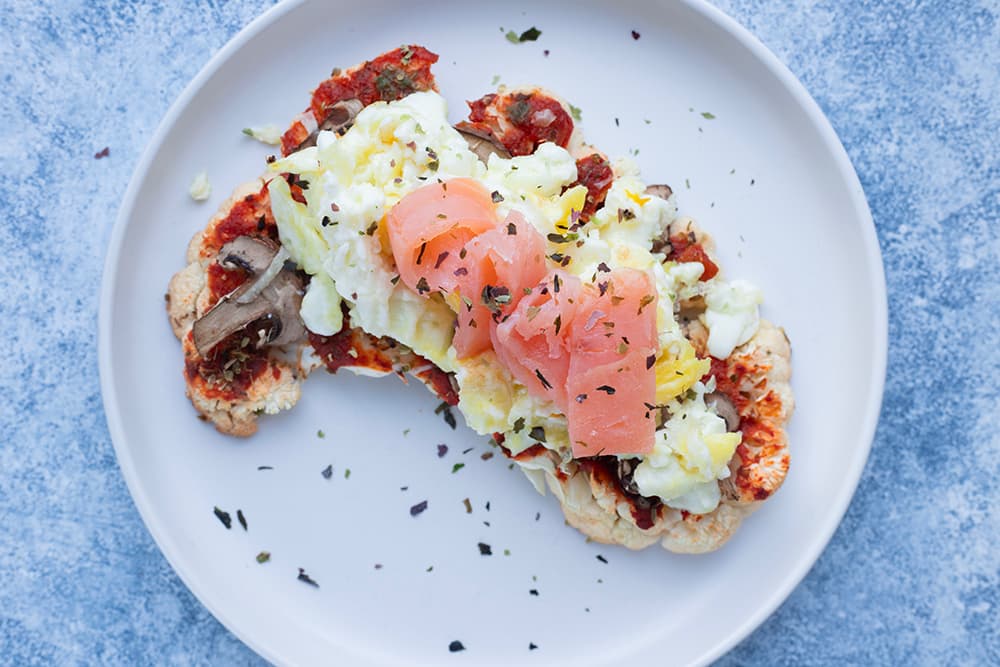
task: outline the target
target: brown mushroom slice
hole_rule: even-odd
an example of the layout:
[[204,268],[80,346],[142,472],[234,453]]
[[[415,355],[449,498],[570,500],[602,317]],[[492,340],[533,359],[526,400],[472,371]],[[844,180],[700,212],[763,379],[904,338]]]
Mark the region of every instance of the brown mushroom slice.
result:
[[252,342],[258,347],[269,345],[286,345],[303,339],[307,334],[299,315],[304,285],[302,279],[294,272],[283,268],[249,303],[239,303],[239,297],[255,287],[253,282],[245,283],[223,298],[193,325],[193,336],[196,349],[202,357],[206,357],[216,345],[233,333],[254,324]]
[[315,145],[319,132],[324,131],[336,132],[341,134],[351,127],[356,117],[365,106],[358,98],[350,98],[336,103],[329,108],[326,117],[310,135],[295,150],[300,150]]
[[248,304],[238,304],[235,299],[251,287],[249,281],[222,298],[204,315],[193,323],[193,341],[200,356],[206,357],[215,346],[229,335],[266,316],[272,311],[272,305],[261,297]]
[[489,157],[494,154],[504,159],[510,159],[511,155],[503,145],[488,131],[482,130],[464,121],[455,125],[455,129],[460,133],[467,142],[471,151],[484,163],[488,163]]
[[705,404],[714,408],[718,415],[725,420],[727,427],[727,431],[734,432],[739,429],[740,421],[740,416],[732,402],[724,393],[717,391],[705,395]]
[[666,200],[673,194],[672,188],[668,185],[662,184],[656,184],[650,185],[645,189],[645,194],[659,197]]
[[258,274],[266,270],[279,249],[278,245],[270,239],[247,236],[239,236],[221,247],[217,262],[227,269],[241,268],[252,274]]
[[301,277],[295,272],[285,269],[280,272],[261,293],[261,298],[271,303],[277,310],[271,313],[276,316],[275,328],[272,328],[267,344],[278,346],[296,343],[305,339],[308,334],[299,314],[305,286]]

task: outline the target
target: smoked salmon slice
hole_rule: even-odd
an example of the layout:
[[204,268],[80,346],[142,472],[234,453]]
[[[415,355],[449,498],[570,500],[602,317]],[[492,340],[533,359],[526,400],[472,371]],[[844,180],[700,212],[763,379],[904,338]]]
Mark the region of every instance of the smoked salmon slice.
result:
[[511,211],[503,223],[473,239],[469,244],[467,256],[469,273],[460,277],[459,290],[468,300],[463,299],[453,343],[459,358],[466,358],[482,352],[491,347],[491,330],[495,323],[516,307],[526,291],[536,285],[545,274],[545,239],[518,211]]
[[597,284],[584,284],[575,276],[554,270],[530,294],[523,297],[514,312],[493,327],[492,342],[500,362],[535,396],[551,400],[567,417],[574,457],[601,455],[647,453],[652,448],[655,425],[652,409],[656,390],[654,365],[657,350],[656,293],[651,277],[646,273],[628,268],[599,273]]
[[599,275],[597,284],[586,284],[579,299],[575,316],[567,332],[569,363],[566,388],[568,397],[567,418],[574,457],[649,453],[654,443],[655,420],[652,408],[656,390],[654,365],[658,346],[656,324],[656,289],[648,273],[632,269],[617,269]]
[[403,197],[390,211],[387,217],[387,234],[400,277],[404,284],[421,294],[439,291],[450,292],[457,284],[456,270],[461,249],[473,238],[497,225],[497,217],[490,193],[479,183],[471,179],[460,178],[426,185]]
[[492,344],[500,361],[533,396],[551,400],[565,414],[567,407],[567,380],[570,362],[566,333],[575,316],[582,283],[576,276],[556,270],[533,288],[530,294],[524,296],[510,316],[491,329]]
[[511,211],[503,222],[498,221],[491,195],[478,183],[469,179],[455,179],[446,182],[429,184],[407,195],[391,210],[387,218],[387,231],[401,280],[412,289],[425,296],[435,291],[454,296],[451,301],[458,314],[453,344],[460,359],[478,354],[490,348],[490,324],[515,307],[526,289],[538,283],[545,273],[545,239],[518,211]]

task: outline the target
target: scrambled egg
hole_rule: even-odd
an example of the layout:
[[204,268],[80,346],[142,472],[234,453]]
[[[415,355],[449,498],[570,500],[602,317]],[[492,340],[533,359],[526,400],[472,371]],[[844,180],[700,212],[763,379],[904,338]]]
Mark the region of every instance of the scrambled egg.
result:
[[394,103],[377,102],[363,109],[343,137],[322,131],[315,145],[271,164],[274,173],[292,173],[307,203],[297,202],[284,178],[273,178],[269,187],[282,244],[311,279],[300,313],[310,331],[330,335],[342,327],[341,304],[346,304],[352,323],[377,336],[391,336],[446,371],[454,372],[461,388],[459,405],[469,425],[479,433],[505,432],[505,446],[515,454],[539,442],[533,435],[544,429],[544,446],[570,457],[566,420],[552,403],[535,398],[503,368],[491,351],[460,361],[451,345],[456,314],[441,297],[420,297],[399,282],[384,227],[386,213],[404,196],[432,179],[474,178],[502,197],[497,208],[501,218],[515,208],[549,240],[549,254],[571,248],[573,260],[564,268],[589,281],[599,265],[650,270],[659,295],[657,318],[660,351],[656,362],[657,402],[668,406],[672,416],[658,432],[655,446],[637,467],[634,479],[643,495],[658,496],[668,505],[694,512],[710,512],[719,502],[718,480],[729,475],[727,464],[740,440],[739,433],[726,433],[725,422],[704,403],[705,386],[699,381],[709,368],[708,360],[698,359],[674,317],[674,301],[692,293],[705,294],[711,353],[722,358],[756,332],[759,293],[745,283],[697,282],[704,267],[697,263],[677,264],[649,251],[652,240],[660,236],[676,215],[675,202],[646,194],[635,165],[625,160],[614,165],[615,179],[603,207],[575,236],[567,233],[586,200],[586,187],[569,185],[577,179],[575,160],[565,149],[546,142],[532,155],[503,159],[494,155],[485,166],[448,122],[444,99],[435,92],[418,92]]

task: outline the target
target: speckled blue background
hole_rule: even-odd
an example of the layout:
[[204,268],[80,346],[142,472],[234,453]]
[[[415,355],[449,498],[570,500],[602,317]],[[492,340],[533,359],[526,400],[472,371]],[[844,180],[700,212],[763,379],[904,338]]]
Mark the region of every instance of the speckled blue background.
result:
[[[1000,4],[993,2],[725,0],[718,3],[777,53],[813,94],[839,134],[867,191],[885,260],[890,302],[890,351],[886,396],[872,455],[845,520],[811,573],[772,618],[722,660],[720,664],[1000,664],[1000,197]],[[36,2],[0,1],[0,160],[4,166],[1,209],[0,320],[6,326],[0,375],[0,662],[6,664],[257,664],[263,662],[212,618],[174,574],[139,519],[115,460],[102,411],[96,359],[96,314],[104,254],[117,208],[137,159],[169,105],[214,52],[270,3],[266,0],[148,5],[125,2]],[[107,145],[111,156],[96,161],[93,154]]]

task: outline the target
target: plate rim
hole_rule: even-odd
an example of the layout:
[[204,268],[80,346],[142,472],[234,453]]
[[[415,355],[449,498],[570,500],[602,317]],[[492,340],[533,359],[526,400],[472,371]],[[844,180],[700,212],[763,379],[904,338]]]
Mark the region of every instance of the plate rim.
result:
[[[848,188],[852,206],[859,221],[866,262],[873,275],[873,363],[868,385],[872,395],[861,421],[862,445],[843,472],[844,483],[830,504],[833,511],[795,567],[759,606],[714,646],[706,650],[690,664],[699,667],[717,660],[758,628],[786,600],[814,566],[839,527],[858,486],[873,444],[884,397],[888,350],[888,300],[885,273],[875,225],[861,182],[848,154],[823,110],[790,69],[747,28],[707,0],[678,0],[683,5],[725,32],[727,36],[751,52],[769,71],[798,104],[836,164],[837,172]],[[112,371],[111,328],[115,307],[112,298],[117,282],[120,252],[139,191],[153,161],[178,118],[211,77],[247,42],[286,14],[313,0],[283,0],[261,13],[216,51],[170,105],[137,161],[111,231],[102,272],[98,318],[98,366],[103,407],[116,458],[130,494],[144,524],[165,559],[190,592],[229,631],[264,659],[276,664],[285,664],[284,658],[246,633],[193,582],[193,576],[180,566],[176,543],[156,517],[144,487],[139,483],[134,461],[127,446]]]

